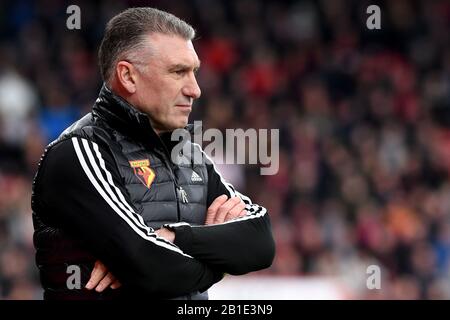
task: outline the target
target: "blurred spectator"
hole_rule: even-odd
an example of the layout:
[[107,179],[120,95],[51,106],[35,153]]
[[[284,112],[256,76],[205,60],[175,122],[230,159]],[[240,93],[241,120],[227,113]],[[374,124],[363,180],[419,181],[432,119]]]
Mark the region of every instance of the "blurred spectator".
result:
[[49,90],[47,98],[47,105],[41,109],[39,116],[39,124],[48,144],[59,136],[62,131],[76,121],[80,116],[80,109],[69,104],[69,98],[65,92],[60,88],[56,87]]
[[1,136],[6,143],[16,144],[20,145],[23,141],[29,128],[28,118],[31,112],[37,103],[37,95],[34,87],[30,85],[27,81],[13,70],[9,70],[0,75],[0,122]]

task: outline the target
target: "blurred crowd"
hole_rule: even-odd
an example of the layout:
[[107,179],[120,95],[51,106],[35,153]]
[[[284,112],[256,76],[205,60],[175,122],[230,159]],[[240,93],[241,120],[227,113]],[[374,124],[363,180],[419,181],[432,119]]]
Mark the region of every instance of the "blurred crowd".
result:
[[[89,111],[102,84],[95,57],[106,22],[115,14],[128,7],[148,5],[169,11],[191,23],[197,30],[196,48],[202,63],[198,78],[203,95],[195,105],[191,120],[202,120],[205,128],[263,128],[280,130],[280,163],[278,175],[262,176],[257,165],[223,166],[224,174],[255,201],[267,207],[271,216],[278,252],[272,267],[256,274],[276,276],[327,276],[340,278],[353,299],[450,299],[450,40],[450,1],[378,1],[381,8],[381,30],[369,30],[366,26],[368,1],[248,1],[82,1],[1,1],[0,8],[0,299],[40,299],[42,295],[34,259],[30,202],[31,182],[44,147],[67,126]],[[369,265],[379,265],[382,274],[381,290],[367,290],[366,270]],[[81,8],[81,30],[68,30],[66,7],[75,3]]]

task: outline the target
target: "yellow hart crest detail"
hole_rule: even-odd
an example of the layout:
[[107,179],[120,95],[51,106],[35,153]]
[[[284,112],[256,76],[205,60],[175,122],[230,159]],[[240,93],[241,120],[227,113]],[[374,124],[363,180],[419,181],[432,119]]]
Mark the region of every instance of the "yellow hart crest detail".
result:
[[154,172],[150,167],[150,161],[147,159],[142,159],[144,160],[139,160],[129,161],[130,165],[133,169],[135,174],[142,183],[149,189],[156,176]]

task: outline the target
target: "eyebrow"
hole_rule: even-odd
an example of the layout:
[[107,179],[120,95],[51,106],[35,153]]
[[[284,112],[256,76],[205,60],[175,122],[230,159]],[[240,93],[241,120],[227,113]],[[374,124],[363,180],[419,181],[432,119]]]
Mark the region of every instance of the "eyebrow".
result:
[[[182,70],[189,70],[193,68],[189,65],[183,64],[174,64],[169,67],[169,71]],[[200,63],[201,65],[200,59],[198,62],[198,66],[196,66],[192,69],[195,71],[197,71],[200,67]]]

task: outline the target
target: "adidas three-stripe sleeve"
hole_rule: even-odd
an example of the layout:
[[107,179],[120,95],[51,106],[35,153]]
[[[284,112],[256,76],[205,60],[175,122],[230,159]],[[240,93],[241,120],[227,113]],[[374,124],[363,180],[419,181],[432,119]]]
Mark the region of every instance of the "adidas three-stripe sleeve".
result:
[[82,239],[93,252],[121,282],[149,294],[163,298],[178,297],[198,290],[202,292],[221,279],[222,275],[183,251],[177,246],[156,235],[152,229],[146,226],[142,218],[135,210],[123,185],[117,168],[111,155],[96,144],[83,138],[73,137],[51,147],[41,165],[39,180],[35,183],[41,208],[46,208],[44,214],[49,213],[62,229]]

